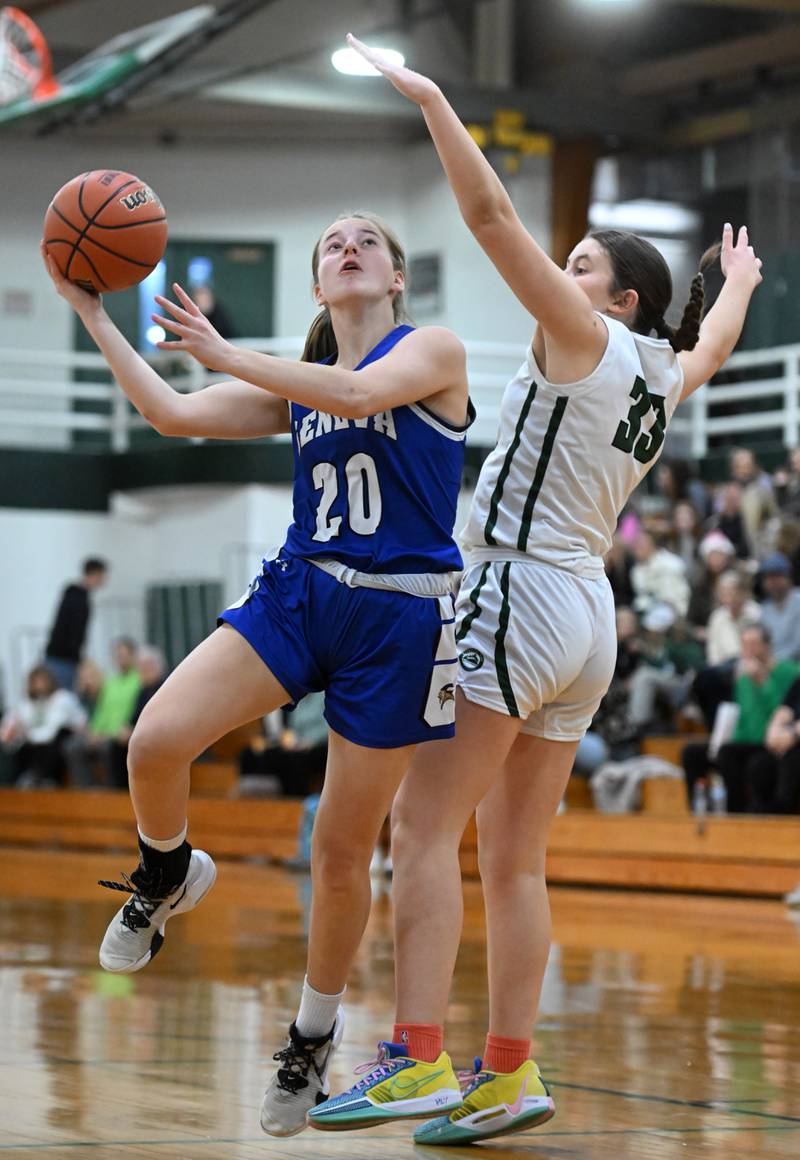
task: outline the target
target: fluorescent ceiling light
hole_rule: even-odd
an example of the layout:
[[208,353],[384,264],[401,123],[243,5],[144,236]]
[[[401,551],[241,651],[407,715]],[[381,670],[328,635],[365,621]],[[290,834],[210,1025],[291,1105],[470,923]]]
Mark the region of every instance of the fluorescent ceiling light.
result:
[[[377,76],[382,75],[358,53],[350,47],[337,50],[332,55],[331,59],[332,63],[337,70],[347,75],[366,76]],[[405,57],[399,52],[391,49],[381,48],[377,49],[392,63],[401,66],[405,63]]]
[[644,199],[612,204],[597,202],[592,204],[589,211],[589,223],[594,228],[612,228],[663,236],[686,235],[699,228],[701,221],[700,213],[688,207],[675,203]]

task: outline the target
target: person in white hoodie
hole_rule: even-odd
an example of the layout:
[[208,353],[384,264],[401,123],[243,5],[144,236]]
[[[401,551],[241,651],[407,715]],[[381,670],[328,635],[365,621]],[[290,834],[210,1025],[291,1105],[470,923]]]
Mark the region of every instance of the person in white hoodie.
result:
[[56,679],[46,665],[37,665],[28,674],[26,694],[18,704],[5,715],[0,723],[0,744],[13,752],[16,771],[16,785],[20,788],[52,787],[63,781],[65,765],[62,744],[70,732],[85,727],[87,716],[76,695],[70,691],[57,686]]
[[709,666],[718,666],[738,659],[741,654],[741,634],[744,627],[760,622],[761,608],[751,595],[748,583],[739,572],[731,569],[722,573],[717,582],[715,592],[717,604],[708,621],[706,641],[706,656]]
[[670,603],[679,617],[685,616],[689,605],[690,589],[684,560],[676,554],[658,546],[652,534],[642,530],[634,540],[633,551],[636,562],[631,571],[631,581],[634,592],[634,607],[639,614],[644,614],[657,605]]

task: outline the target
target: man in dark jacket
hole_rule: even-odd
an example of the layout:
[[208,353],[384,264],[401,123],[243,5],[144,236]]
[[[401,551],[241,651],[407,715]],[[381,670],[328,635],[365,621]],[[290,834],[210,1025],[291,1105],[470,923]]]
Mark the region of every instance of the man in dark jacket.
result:
[[50,634],[45,653],[45,664],[62,688],[73,689],[75,678],[86,636],[91,609],[89,593],[102,586],[107,578],[108,568],[104,560],[93,557],[84,561],[82,580],[67,586],[63,592]]

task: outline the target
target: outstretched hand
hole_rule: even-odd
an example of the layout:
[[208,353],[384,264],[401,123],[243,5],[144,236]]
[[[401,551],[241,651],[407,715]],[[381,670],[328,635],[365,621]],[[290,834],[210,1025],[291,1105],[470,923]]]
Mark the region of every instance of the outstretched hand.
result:
[[40,243],[40,250],[45,266],[57,292],[82,317],[86,314],[102,311],[103,307],[100,295],[86,290],[74,282],[64,277],[51,254],[47,250],[44,239]]
[[720,258],[721,269],[726,279],[732,277],[741,277],[750,280],[753,288],[762,282],[762,260],[756,257],[753,246],[749,244],[748,231],[746,225],[740,228],[735,244],[733,228],[730,223],[726,223],[723,230]]
[[383,53],[364,44],[349,32],[346,38],[349,45],[356,51],[370,64],[386,77],[402,95],[421,106],[439,93],[438,86],[430,79],[401,65],[396,64]]
[[180,302],[180,306],[160,295],[155,295],[155,300],[168,315],[151,314],[152,320],[178,337],[178,341],[160,341],[156,345],[163,350],[184,352],[190,354],[204,367],[215,370],[223,369],[231,346],[218,333],[197,305],[179,284],[173,283],[173,291]]

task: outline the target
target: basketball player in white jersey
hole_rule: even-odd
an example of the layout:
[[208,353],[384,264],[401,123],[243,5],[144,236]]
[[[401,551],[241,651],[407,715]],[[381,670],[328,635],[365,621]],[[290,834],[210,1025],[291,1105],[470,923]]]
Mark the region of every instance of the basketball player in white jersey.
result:
[[397,970],[397,1020],[391,1042],[381,1044],[376,1069],[350,1091],[311,1110],[308,1120],[320,1128],[350,1128],[415,1114],[415,1101],[437,1086],[436,1061],[463,918],[458,845],[472,812],[478,807],[479,862],[486,906],[490,1000],[489,1035],[461,1107],[420,1126],[414,1136],[419,1143],[458,1145],[535,1127],[554,1115],[553,1101],[528,1054],[549,947],[550,921],[545,879],[546,834],[567,783],[577,748],[611,680],[616,651],[614,605],[602,563],[624,503],[657,459],[674,409],[721,367],[739,338],[751,294],[761,280],[760,265],[742,227],[737,242],[726,224],[720,254],[726,284],[701,326],[704,278],[698,274],[677,332],[664,321],[672,293],[669,270],[657,250],[639,237],[614,231],[596,232],[580,241],[561,270],[527,233],[501,183],[435,84],[350,40],[404,95],[419,104],[466,224],[537,325],[531,348],[502,400],[499,443],[482,468],[464,538],[470,553],[457,607],[460,660],[456,738],[420,749],[396,800],[392,819]]

